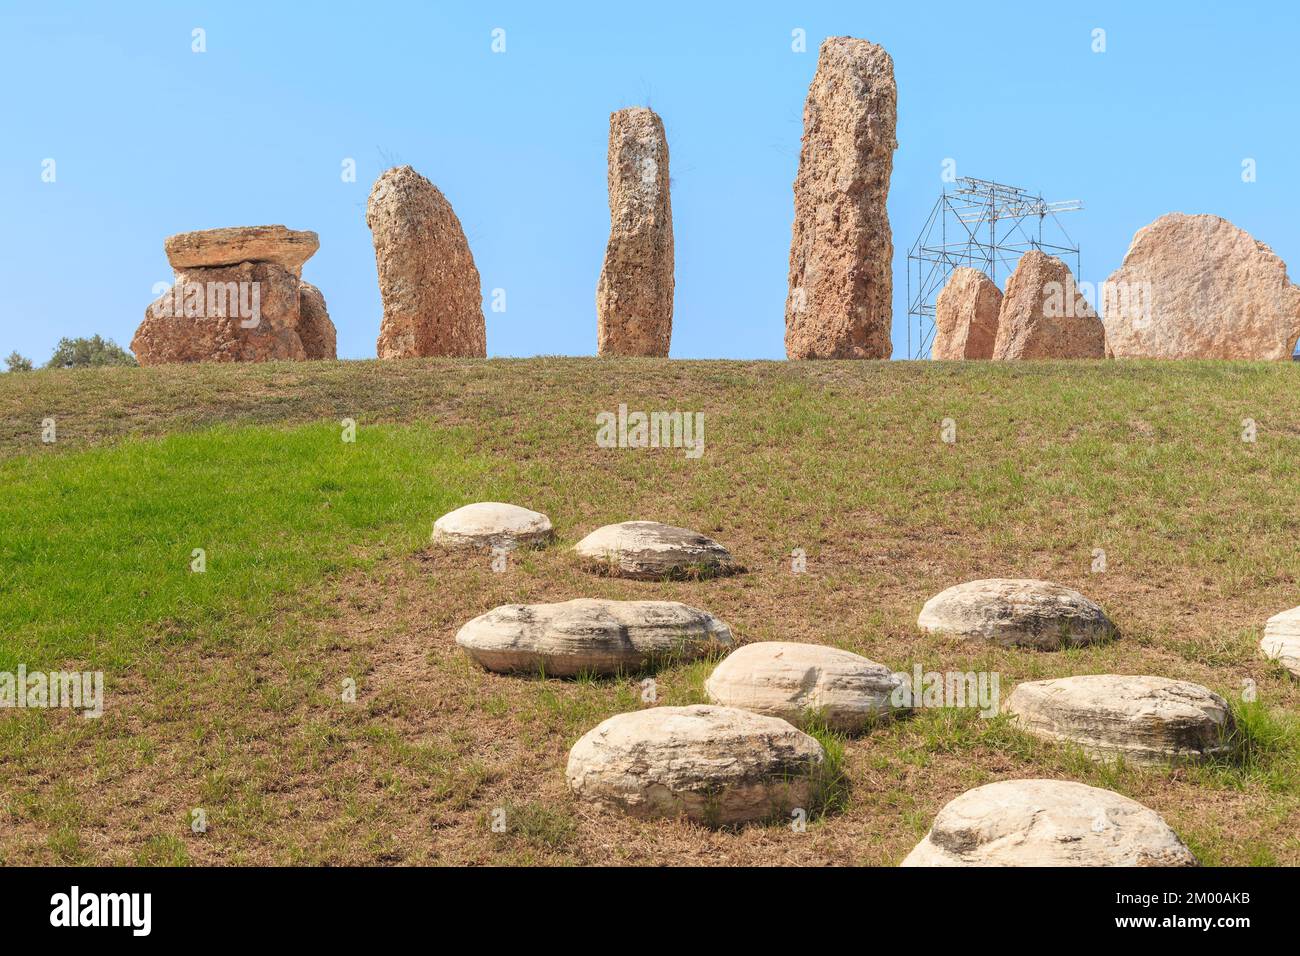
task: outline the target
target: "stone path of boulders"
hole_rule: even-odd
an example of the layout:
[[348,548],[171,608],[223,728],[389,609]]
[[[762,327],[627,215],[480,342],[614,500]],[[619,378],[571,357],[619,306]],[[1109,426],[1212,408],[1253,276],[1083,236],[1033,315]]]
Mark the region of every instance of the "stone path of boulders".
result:
[[[640,672],[729,652],[704,683],[710,705],[652,706],[610,717],[583,735],[570,751],[565,779],[578,801],[641,818],[683,818],[710,826],[733,826],[810,814],[822,799],[828,753],[808,729],[860,735],[881,721],[905,717],[914,702],[903,690],[909,676],[849,651],[805,643],[766,641],[740,646],[729,625],[706,611],[676,602],[577,598],[561,603],[498,606],[461,626],[455,641],[472,661],[492,672],[566,677]],[[1157,813],[1114,792],[1063,780],[1006,780],[969,790],[941,809],[930,832],[903,862],[905,866],[1196,865],[1195,857]],[[1198,684],[1148,675],[1093,674],[1020,683],[1000,706],[1015,727],[1033,736],[1074,746],[1091,758],[1154,766],[1233,758],[1240,741],[1227,700]],[[1075,590],[1031,579],[990,579],[957,584],[926,602],[917,622],[921,631],[1047,653],[1119,637],[1104,610]],[[579,562],[595,573],[645,580],[712,577],[744,571],[724,546],[699,532],[649,521],[630,521],[598,528],[574,546]],[[555,536],[547,516],[509,504],[477,502],[438,519],[433,540],[442,547],[475,551],[546,546]],[[1300,607],[1270,618],[1260,650],[1295,673],[1300,655]]]

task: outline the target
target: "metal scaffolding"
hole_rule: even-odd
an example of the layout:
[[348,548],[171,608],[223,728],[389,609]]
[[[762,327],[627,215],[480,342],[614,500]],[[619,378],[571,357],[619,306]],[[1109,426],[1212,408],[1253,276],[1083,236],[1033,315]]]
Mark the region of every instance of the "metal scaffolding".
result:
[[[1059,221],[1056,214],[1083,209],[1081,200],[1048,202],[1017,187],[965,177],[957,180],[951,189],[945,188],[908,253],[908,358],[927,358],[934,336],[935,302],[953,269],[963,266],[980,269],[997,284],[1000,266],[1008,276],[1024,253],[1034,248],[1061,258],[1074,256],[1074,275],[1080,275],[1080,251]],[[1057,241],[1044,240],[1044,225],[1050,220],[1048,236]],[[1038,219],[1035,235],[1033,219]]]

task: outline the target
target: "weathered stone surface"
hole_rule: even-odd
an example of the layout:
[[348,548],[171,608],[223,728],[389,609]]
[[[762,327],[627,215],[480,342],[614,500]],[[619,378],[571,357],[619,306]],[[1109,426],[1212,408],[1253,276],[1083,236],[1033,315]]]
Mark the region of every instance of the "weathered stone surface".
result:
[[439,189],[408,165],[387,170],[376,181],[368,200],[366,220],[372,234],[384,313],[377,348],[380,359],[426,356],[486,357],[486,329],[481,296],[480,277],[459,219]]
[[1051,650],[1103,641],[1113,636],[1115,629],[1102,609],[1077,591],[1044,581],[1029,579],[984,579],[965,583],[948,588],[925,603],[918,619],[919,628],[927,632],[985,639],[1005,646],[1020,646]]
[[1300,288],[1288,281],[1285,263],[1266,245],[1219,216],[1174,213],[1161,217],[1136,233],[1120,268],[1107,279],[1102,300],[1108,355],[1119,358],[1190,358],[1290,360],[1300,334]]
[[488,670],[503,672],[539,672],[558,677],[638,671],[665,661],[687,662],[734,645],[731,628],[711,614],[677,602],[577,599],[559,603],[501,606],[468,622],[459,631],[455,640],[473,660]]
[[278,265],[296,276],[300,275],[302,266],[319,248],[319,238],[316,232],[291,230],[282,225],[227,227],[176,234],[165,239],[164,248],[171,266],[177,271],[235,265],[245,262],[266,262]]
[[716,827],[789,815],[792,808],[808,808],[815,797],[816,775],[826,756],[819,742],[782,720],[728,707],[695,705],[684,707],[654,707],[609,718],[582,737],[571,750],[566,771],[567,784],[580,799],[620,810],[636,817],[684,817]]
[[948,803],[936,817],[930,832],[900,865],[904,866],[1197,866],[1196,859],[1158,813],[1120,794],[1071,781],[1032,779],[1002,781],[970,790]]
[[671,339],[674,285],[674,241],[670,198],[669,151],[662,119],[649,108],[623,109],[611,114],[608,154],[608,182],[611,229],[597,290],[598,350],[600,355],[668,356]]
[[602,527],[592,532],[575,546],[576,553],[612,576],[639,579],[657,579],[727,574],[738,570],[729,552],[716,541],[698,532],[650,521],[628,521]]
[[789,359],[839,358],[886,359],[891,356],[892,286],[892,238],[886,204],[896,140],[897,95],[891,57],[882,47],[850,36],[825,39],[803,113],[804,132],[797,176],[794,185],[795,208],[786,309],[786,352]]
[[1266,657],[1278,661],[1295,676],[1300,678],[1300,606],[1273,616],[1266,623],[1265,632],[1260,644],[1260,648]]
[[1198,761],[1232,752],[1233,719],[1226,700],[1198,684],[1152,676],[1086,675],[1018,684],[1003,706],[1020,728],[1040,738],[1076,743],[1092,756],[1105,759],[1119,756],[1132,763],[1147,764]]
[[554,534],[551,522],[546,515],[513,504],[494,502],[481,502],[463,506],[437,519],[434,525],[433,541],[441,546],[457,548],[502,548],[511,549],[523,546],[538,546],[549,542]]
[[1065,262],[1035,249],[1024,254],[1008,281],[1000,312],[993,358],[1001,360],[1032,359],[1080,359],[1105,357],[1105,329],[1095,312],[1078,290],[1073,276]]
[[936,300],[935,335],[931,349],[931,358],[937,360],[992,359],[997,334],[1003,294],[988,276],[975,268],[959,267],[953,271],[947,283]]
[[818,645],[773,641],[740,646],[718,665],[705,683],[705,692],[714,703],[784,719],[797,726],[804,726],[809,719],[818,719],[833,729],[849,733],[861,731],[874,722],[892,714],[891,695],[901,682],[888,668],[849,651]]
[[300,335],[300,281],[280,265],[260,262],[244,262],[234,266],[206,269],[191,269],[177,274],[175,286],[149,306],[130,346],[141,366],[174,362],[300,360],[309,358]]
[[298,327],[298,333],[307,359],[327,359],[332,360],[337,358],[335,327],[329,317],[324,298],[319,289],[310,283],[300,282],[300,317]]

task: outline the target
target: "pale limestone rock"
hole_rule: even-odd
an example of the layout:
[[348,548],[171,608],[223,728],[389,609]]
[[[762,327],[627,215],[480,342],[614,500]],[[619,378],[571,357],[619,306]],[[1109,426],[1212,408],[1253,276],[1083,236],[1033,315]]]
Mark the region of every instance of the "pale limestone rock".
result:
[[1137,232],[1120,268],[1109,276],[1102,296],[1108,355],[1118,358],[1177,358],[1289,360],[1300,337],[1300,288],[1289,281],[1285,264],[1269,247],[1219,216],[1175,213],[1163,216]]
[[1006,646],[1020,646],[1048,650],[1100,642],[1114,636],[1115,628],[1102,609],[1077,591],[1044,581],[1029,579],[984,579],[965,583],[948,588],[925,603],[918,619],[918,626],[926,632],[984,639]]
[[199,268],[230,266],[245,262],[268,262],[279,266],[300,277],[302,266],[319,248],[319,238],[316,232],[291,230],[282,225],[265,225],[218,228],[171,235],[164,241],[164,250],[173,269],[179,272]]
[[1300,606],[1280,613],[1268,619],[1260,646],[1262,653],[1269,659],[1276,660],[1292,674],[1300,679]]
[[955,269],[937,299],[935,309],[935,334],[930,357],[935,360],[992,359],[997,334],[1003,294],[988,276],[974,268],[960,267]]
[[408,165],[387,170],[376,181],[368,200],[366,221],[372,233],[384,316],[376,349],[380,359],[431,356],[486,357],[486,333],[479,274],[459,219],[439,189]]
[[1024,254],[1008,280],[1000,311],[993,358],[1001,360],[1036,359],[1084,359],[1105,357],[1105,329],[1092,307],[1078,290],[1073,276],[1064,262],[1035,249]]
[[1002,705],[1020,729],[1047,740],[1071,742],[1098,759],[1121,757],[1129,763],[1150,764],[1199,761],[1228,755],[1234,750],[1232,714],[1226,700],[1199,684],[1150,676],[1088,675],[1021,683]]
[[891,354],[892,288],[892,238],[886,204],[896,140],[897,95],[891,58],[883,48],[863,39],[832,37],[824,40],[804,109],[802,147],[794,189],[795,207],[786,308],[786,352],[789,359],[888,359]]
[[433,542],[444,547],[479,549],[501,548],[512,549],[523,546],[541,546],[550,541],[554,534],[552,525],[547,515],[511,504],[495,502],[480,502],[463,506],[444,515],[434,522]]
[[566,677],[587,673],[604,675],[637,671],[667,662],[688,662],[734,645],[731,629],[714,615],[677,602],[576,599],[560,603],[501,606],[466,623],[455,639],[471,659],[490,671],[544,673],[549,676]]
[[716,541],[698,532],[650,521],[629,521],[602,527],[592,532],[575,546],[576,553],[590,564],[614,576],[639,579],[658,579],[695,576],[704,577],[726,574],[738,570],[729,552]]
[[901,682],[888,668],[851,652],[826,646],[773,641],[748,644],[734,651],[716,667],[705,683],[705,691],[712,702],[786,720],[798,727],[811,720],[823,722],[832,729],[848,733],[859,732],[892,713],[891,695]]
[[948,803],[935,818],[932,829],[900,865],[904,866],[1045,867],[1068,866],[1197,866],[1197,860],[1159,814],[1120,794],[1070,781],[1031,779],[1002,781],[970,790]]
[[654,707],[609,718],[582,737],[571,750],[566,771],[567,784],[580,799],[639,817],[683,817],[715,827],[776,818],[787,820],[793,808],[809,809],[816,797],[817,775],[826,757],[820,743],[782,720],[728,707],[697,705],[682,707]]
[[671,338],[674,284],[674,242],[670,196],[669,153],[662,119],[650,109],[638,107],[620,110],[611,115],[608,154],[608,182],[611,229],[596,295],[599,355],[668,357]]

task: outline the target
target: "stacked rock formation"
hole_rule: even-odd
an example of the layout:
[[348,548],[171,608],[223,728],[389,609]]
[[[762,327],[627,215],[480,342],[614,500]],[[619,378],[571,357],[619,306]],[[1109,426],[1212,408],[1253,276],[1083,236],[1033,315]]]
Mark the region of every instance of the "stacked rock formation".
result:
[[999,315],[1004,295],[988,276],[974,268],[961,267],[955,269],[937,299],[935,309],[935,335],[931,350],[931,358],[937,360],[992,359],[999,325]]
[[1105,357],[1105,329],[1093,309],[1078,290],[1073,276],[1064,262],[1035,249],[1024,254],[1008,281],[999,316],[997,335],[993,353],[993,359],[1080,359]]
[[824,40],[804,111],[804,130],[799,166],[794,186],[795,208],[786,309],[786,352],[789,359],[888,359],[891,353],[892,285],[892,238],[886,206],[895,143],[897,96],[891,56],[880,46],[852,37],[834,37]]
[[478,271],[459,219],[439,189],[408,165],[387,170],[376,180],[368,200],[366,222],[372,233],[383,312],[377,351],[380,359],[435,356],[486,357],[486,329]]
[[674,242],[670,196],[669,151],[662,120],[651,109],[638,107],[621,110],[611,114],[608,154],[608,186],[611,229],[596,295],[599,355],[668,356],[672,329],[674,282]]
[[149,306],[130,346],[142,366],[168,363],[330,359],[336,358],[336,334],[319,289],[301,280],[302,265],[320,246],[315,232],[290,230],[281,225],[213,229],[173,235],[163,245],[176,277],[172,287]]
[[1219,216],[1167,214],[1136,233],[1120,268],[1109,277],[1104,290],[1103,305],[1108,355],[1119,358],[1198,358],[1270,360],[1290,360],[1300,334],[1300,288],[1289,282],[1285,264],[1268,246]]

